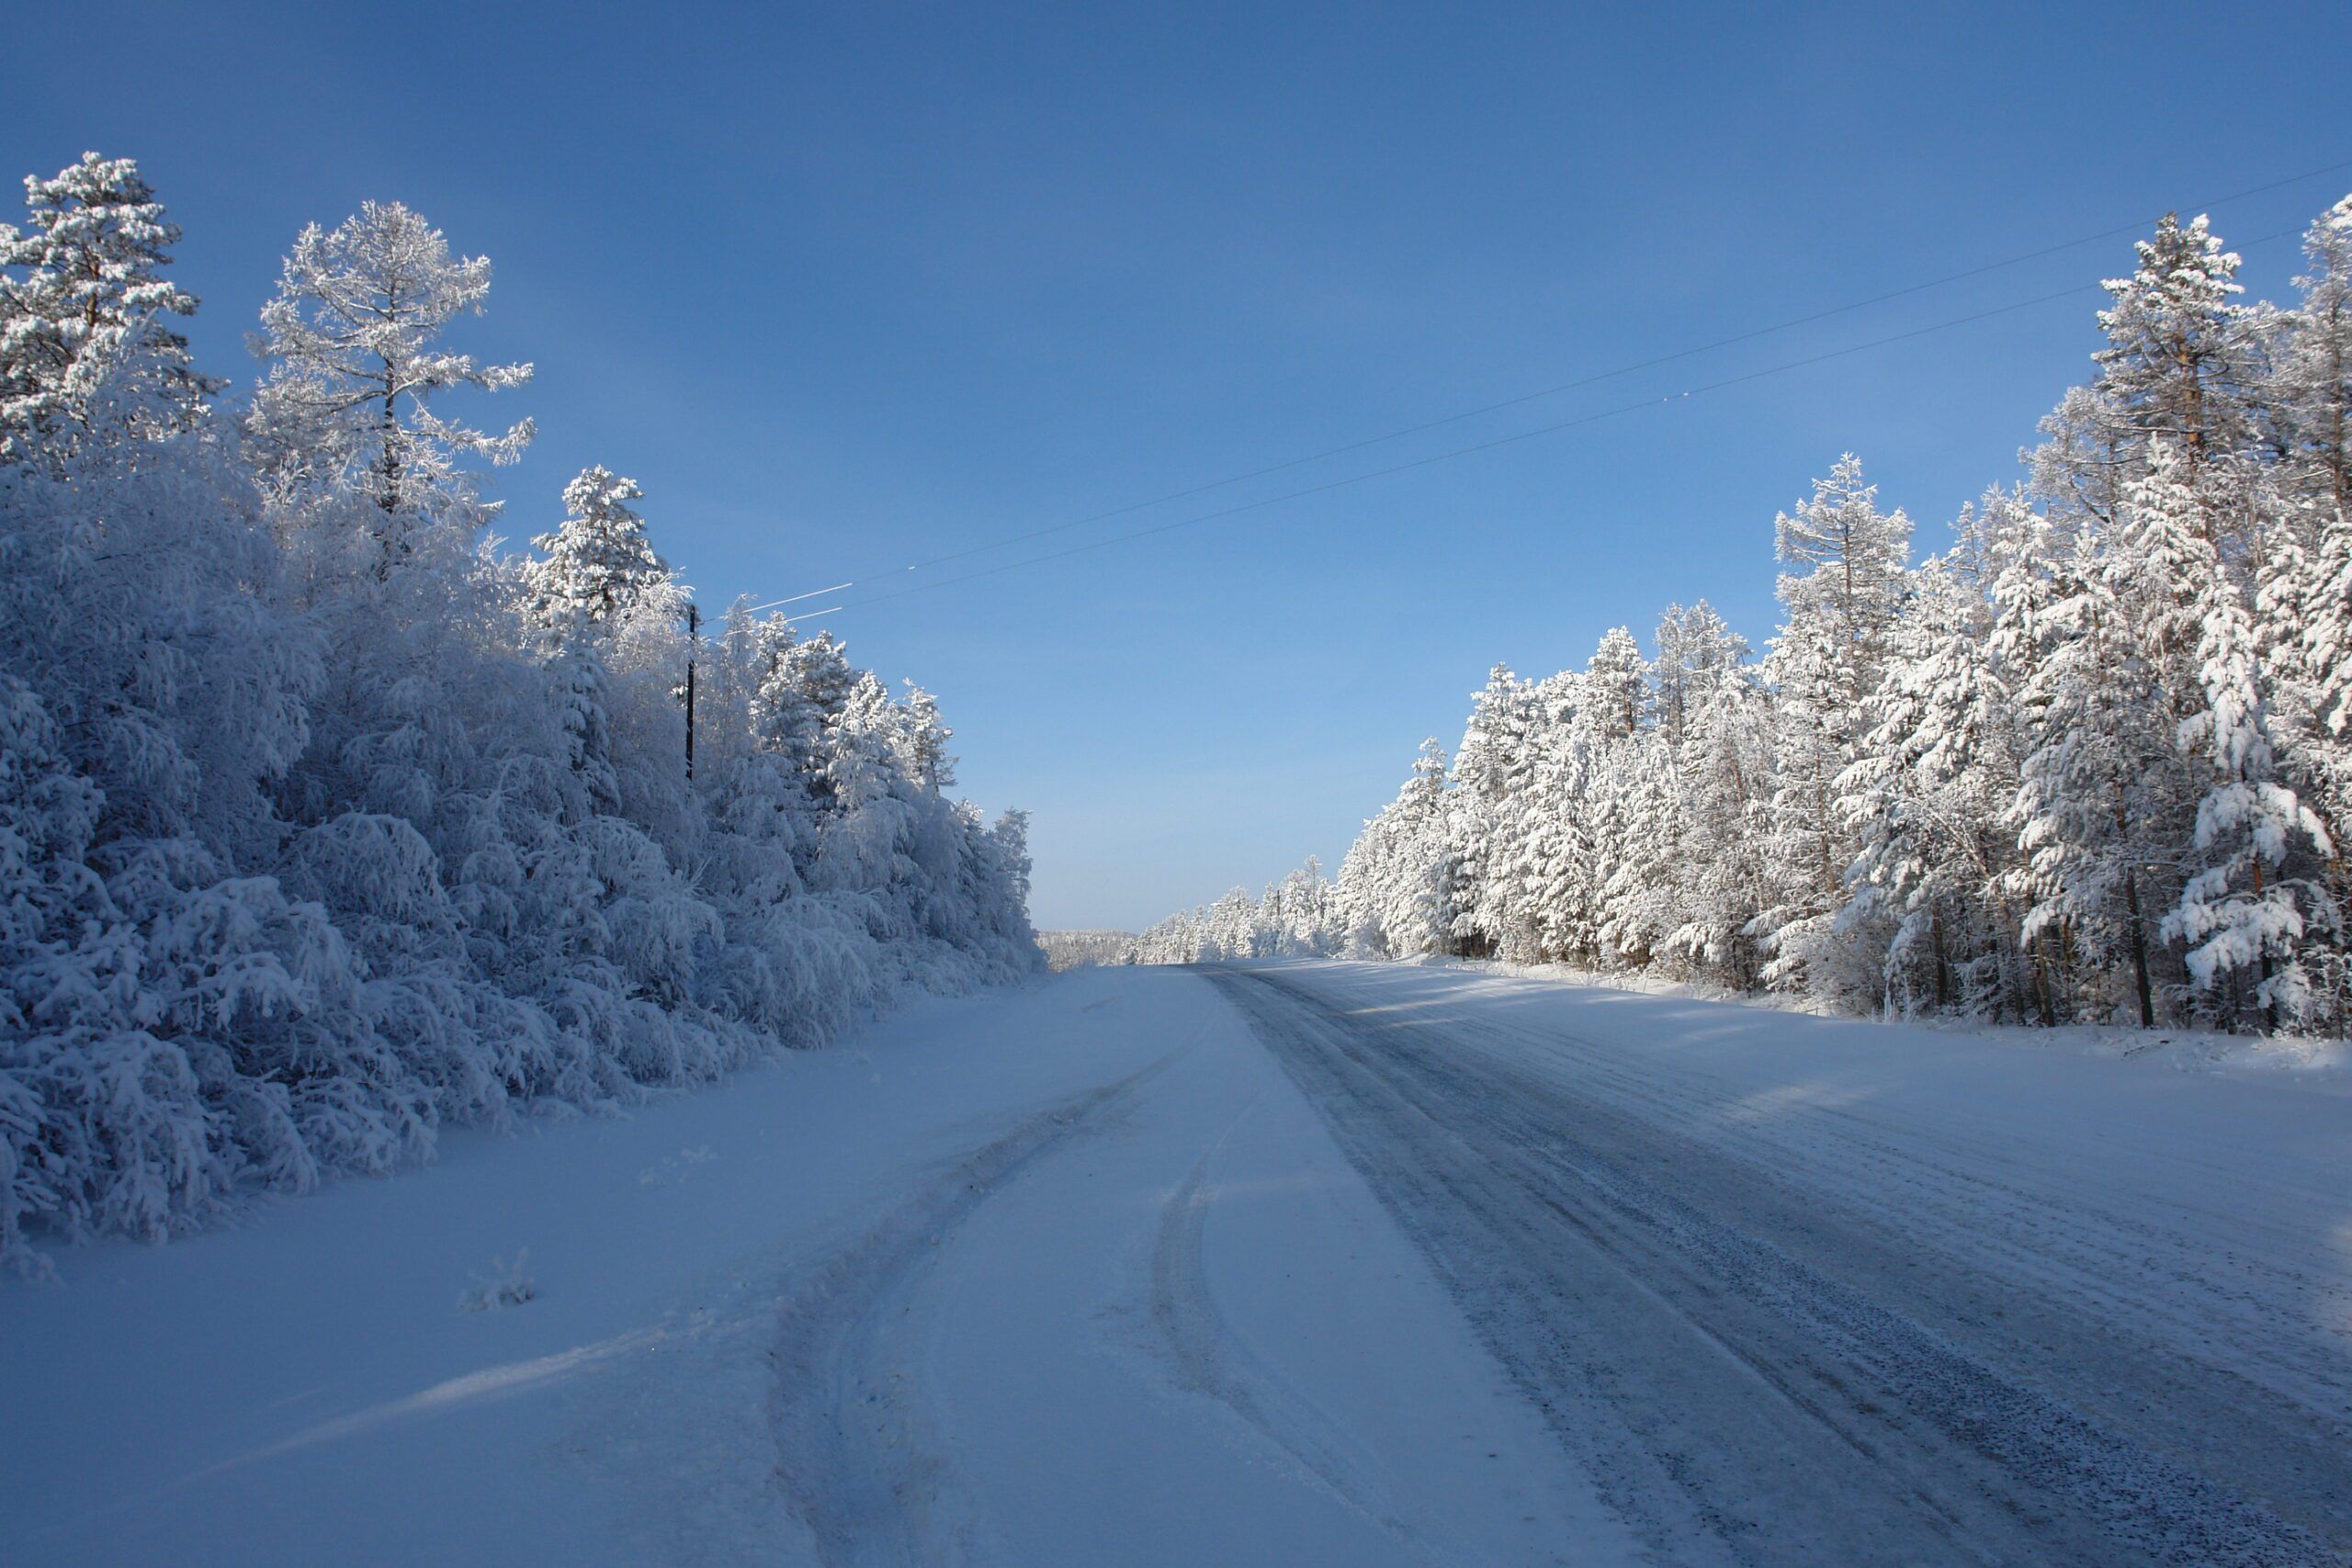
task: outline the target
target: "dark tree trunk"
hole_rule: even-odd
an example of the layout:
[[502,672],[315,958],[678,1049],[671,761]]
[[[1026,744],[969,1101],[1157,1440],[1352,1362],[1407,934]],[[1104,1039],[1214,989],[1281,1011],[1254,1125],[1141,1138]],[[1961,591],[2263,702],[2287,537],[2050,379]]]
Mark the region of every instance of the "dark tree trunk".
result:
[[2132,953],[2133,962],[2141,1028],[2152,1028],[2154,1021],[2153,996],[2145,934],[2135,868],[2126,871],[2125,889]]

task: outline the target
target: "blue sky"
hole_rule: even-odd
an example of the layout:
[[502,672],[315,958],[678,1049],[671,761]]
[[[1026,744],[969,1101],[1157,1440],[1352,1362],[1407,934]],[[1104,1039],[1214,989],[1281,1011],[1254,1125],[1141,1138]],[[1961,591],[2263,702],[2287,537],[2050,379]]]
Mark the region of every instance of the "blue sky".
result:
[[[294,231],[376,197],[403,199],[497,267],[491,313],[459,339],[480,355],[534,359],[536,385],[470,407],[481,423],[535,415],[540,442],[499,484],[518,537],[552,523],[565,478],[599,460],[642,481],[658,543],[715,612],[740,592],[776,598],[1128,504],[2352,159],[2342,92],[2352,8],[2307,6],[1306,7],[44,6],[15,17],[0,130],[8,172],[52,172],[86,147],[138,157],[187,230],[179,278],[206,300],[193,334],[210,368],[251,376],[242,342]],[[1604,629],[1704,595],[1759,643],[1772,625],[1771,517],[1849,448],[1933,546],[1960,503],[2015,473],[2038,416],[2086,371],[2097,298],[2085,294],[1464,458],[828,617],[860,662],[941,694],[976,800],[1032,808],[1040,925],[1133,924],[1343,848],[1396,786],[1424,734],[1452,739],[1491,662],[1540,673],[1581,660]],[[2119,238],[1400,441],[895,581],[951,577],[2013,303],[2125,268]],[[2233,242],[2299,226],[2352,185],[2352,169],[2212,208]],[[2295,249],[2282,240],[2247,250],[2250,291],[2283,298]]]

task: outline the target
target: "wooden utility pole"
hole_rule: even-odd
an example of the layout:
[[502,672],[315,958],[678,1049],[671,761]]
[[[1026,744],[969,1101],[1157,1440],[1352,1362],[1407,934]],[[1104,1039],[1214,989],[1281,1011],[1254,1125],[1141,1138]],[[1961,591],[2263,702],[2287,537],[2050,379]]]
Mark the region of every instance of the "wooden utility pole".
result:
[[687,779],[694,777],[695,753],[695,666],[698,649],[698,609],[690,602],[688,609],[689,649],[686,669],[685,694],[685,761]]

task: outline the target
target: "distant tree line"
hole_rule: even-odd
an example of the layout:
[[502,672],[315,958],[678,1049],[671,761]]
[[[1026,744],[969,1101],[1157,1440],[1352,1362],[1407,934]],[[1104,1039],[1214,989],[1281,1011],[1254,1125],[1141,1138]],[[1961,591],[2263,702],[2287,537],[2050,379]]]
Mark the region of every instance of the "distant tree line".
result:
[[1116,930],[1046,931],[1038,934],[1038,942],[1046,955],[1047,969],[1058,973],[1076,968],[1127,963],[1136,938],[1133,932]]

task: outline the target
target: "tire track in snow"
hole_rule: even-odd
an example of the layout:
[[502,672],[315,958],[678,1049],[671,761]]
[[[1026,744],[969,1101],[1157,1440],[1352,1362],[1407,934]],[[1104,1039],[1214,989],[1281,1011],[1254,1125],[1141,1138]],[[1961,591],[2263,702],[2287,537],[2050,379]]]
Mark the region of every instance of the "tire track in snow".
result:
[[2334,1562],[2337,1553],[2245,1497],[2108,1429],[1755,1235],[1710,1215],[1722,1202],[1703,1189],[1705,1171],[1668,1168],[1657,1131],[1556,1081],[1515,1071],[1469,1045],[1476,1025],[1370,1021],[1261,973],[1218,971],[1209,976],[1242,1009],[1410,1235],[1424,1247],[1497,1353],[1634,1526],[1677,1562],[1713,1554],[1746,1562],[2003,1560],[2268,1565]]
[[1377,1458],[1333,1418],[1252,1354],[1230,1328],[1210,1292],[1203,1259],[1203,1225],[1219,1190],[1209,1176],[1227,1143],[1260,1101],[1254,1097],[1163,1202],[1155,1231],[1149,1269],[1148,1315],[1155,1348],[1178,1387],[1226,1407],[1256,1438],[1297,1469],[1305,1482],[1320,1489],[1406,1550],[1430,1562],[1451,1562],[1382,1499],[1396,1492]]
[[[1639,1057],[1555,1024],[1537,1027],[1439,1002],[1419,1022],[1475,1061],[1483,1089],[1553,1105],[1586,1143],[1601,1140],[1617,1169],[1671,1168],[1678,1192],[1704,1193],[1713,1222],[1761,1236],[1834,1278],[1866,1282],[1876,1303],[1923,1322],[2009,1379],[2064,1390],[2093,1423],[2129,1427],[2142,1447],[2182,1457],[2229,1490],[2265,1495],[2270,1507],[2325,1539],[2352,1531],[2352,1495],[2342,1458],[2352,1399],[2346,1356],[2346,1286],[2309,1252],[2263,1230],[2276,1194],[2235,1168],[2208,1168],[2228,1181],[2228,1223],[2168,1197],[2161,1211],[2118,1207],[2111,1184],[2072,1179],[2109,1155],[2033,1143],[1980,1119],[1951,1125],[1888,1121],[1851,1106],[1819,1106],[1801,1119],[1738,1116],[1754,1086],[1736,1089],[1682,1065],[1642,1071]],[[2299,1331],[2303,1320],[2338,1325],[2334,1333]]]
[[957,1564],[983,1557],[952,1467],[932,1442],[912,1364],[893,1359],[890,1336],[951,1235],[998,1190],[1040,1157],[1095,1131],[1145,1083],[1182,1054],[1180,1050],[1118,1081],[1060,1101],[949,1165],[911,1198],[816,1265],[782,1306],[768,1355],[773,1380],[767,1416],[775,1445],[775,1479],[792,1513],[808,1528],[821,1561],[829,1565]]

